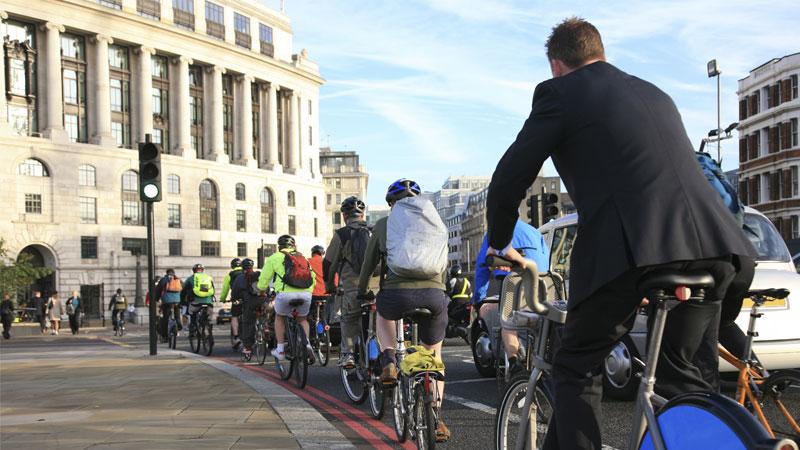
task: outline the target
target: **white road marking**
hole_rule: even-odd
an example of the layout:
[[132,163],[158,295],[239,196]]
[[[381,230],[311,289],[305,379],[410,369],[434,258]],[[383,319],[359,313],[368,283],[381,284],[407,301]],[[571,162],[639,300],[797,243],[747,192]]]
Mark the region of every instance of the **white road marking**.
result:
[[495,381],[495,379],[493,378],[480,378],[478,379],[465,379],[467,380],[446,381],[447,385],[460,384],[465,384],[482,382]]

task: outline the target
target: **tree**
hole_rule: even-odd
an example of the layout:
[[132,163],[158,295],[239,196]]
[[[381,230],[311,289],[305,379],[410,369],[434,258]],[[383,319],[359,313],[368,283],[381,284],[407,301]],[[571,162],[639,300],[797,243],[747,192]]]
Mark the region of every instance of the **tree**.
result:
[[48,275],[53,271],[44,267],[37,267],[32,264],[32,256],[24,252],[20,254],[16,260],[8,256],[8,252],[6,248],[4,239],[0,238],[0,291],[5,292],[14,293],[27,287],[37,280]]

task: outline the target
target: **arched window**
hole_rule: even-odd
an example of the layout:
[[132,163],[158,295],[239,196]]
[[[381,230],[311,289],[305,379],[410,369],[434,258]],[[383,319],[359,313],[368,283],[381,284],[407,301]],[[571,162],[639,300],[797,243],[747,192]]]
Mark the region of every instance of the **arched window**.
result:
[[244,184],[238,182],[235,186],[235,196],[236,200],[241,201],[247,200],[246,199],[246,195],[245,188]]
[[167,192],[170,194],[180,194],[180,177],[175,174],[169,174],[167,177]]
[[138,188],[139,182],[139,177],[137,172],[133,170],[129,170],[122,174],[122,225],[144,225],[143,205],[139,198]]
[[287,194],[287,202],[289,207],[295,207],[296,205],[296,201],[295,192],[290,190]]
[[217,190],[212,181],[206,179],[201,182],[199,187],[200,209],[200,229],[219,229],[218,214],[218,199]]
[[275,215],[274,198],[272,193],[266,186],[261,192],[260,196],[261,210],[261,229],[262,233],[275,233]]
[[79,185],[81,186],[96,187],[96,170],[94,166],[85,164],[79,166]]
[[50,177],[49,172],[46,167],[42,162],[37,159],[29,158],[22,162],[18,167],[18,174],[20,175],[40,177]]

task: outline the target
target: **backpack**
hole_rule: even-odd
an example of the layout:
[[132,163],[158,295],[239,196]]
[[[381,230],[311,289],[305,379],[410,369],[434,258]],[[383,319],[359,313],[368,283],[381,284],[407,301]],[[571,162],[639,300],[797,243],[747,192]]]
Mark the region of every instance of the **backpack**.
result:
[[717,163],[708,153],[696,152],[696,157],[704,174],[711,185],[718,193],[726,206],[735,217],[740,227],[744,224],[744,208],[734,188],[727,179]]
[[[345,227],[338,230],[336,232],[340,239],[341,245],[341,261],[346,261],[355,274],[360,274],[361,268],[363,264],[368,243],[372,235],[372,227],[365,225],[356,228],[350,227]],[[341,264],[339,269],[341,273]]]
[[260,271],[253,271],[248,274],[245,274],[245,279],[248,290],[251,295],[258,296],[260,292],[257,286],[260,275]]
[[387,223],[386,260],[389,270],[398,275],[405,278],[428,280],[439,276],[446,270],[448,251],[448,236],[447,229],[432,203],[428,200],[421,197],[407,197],[396,202],[389,215]]
[[193,279],[193,292],[196,297],[201,298],[205,298],[213,296],[215,292],[211,276],[203,272],[199,272],[194,274]]
[[178,292],[178,293],[182,291],[182,283],[180,279],[174,276],[170,276],[170,278],[166,285],[165,290],[168,292]]
[[292,287],[302,289],[306,289],[312,286],[313,282],[312,272],[310,264],[306,258],[299,252],[293,251],[294,252],[284,253],[284,265],[285,273],[282,279],[285,284]]

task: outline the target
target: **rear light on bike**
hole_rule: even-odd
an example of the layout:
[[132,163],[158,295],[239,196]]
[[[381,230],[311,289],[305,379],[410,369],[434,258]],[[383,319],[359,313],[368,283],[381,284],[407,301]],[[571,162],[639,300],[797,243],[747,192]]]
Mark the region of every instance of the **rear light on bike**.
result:
[[675,290],[675,296],[678,300],[683,301],[687,301],[691,296],[691,289],[685,286],[678,286]]
[[324,328],[325,331],[329,331],[330,330],[330,326],[329,325],[325,325]]
[[779,442],[778,443],[775,448],[778,450],[797,450],[798,446],[794,443],[788,440],[784,439]]

